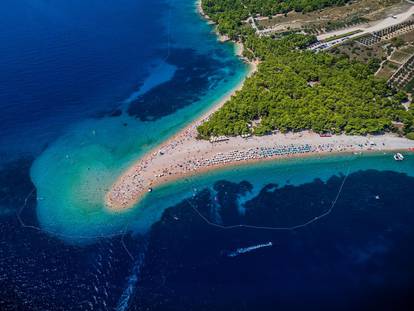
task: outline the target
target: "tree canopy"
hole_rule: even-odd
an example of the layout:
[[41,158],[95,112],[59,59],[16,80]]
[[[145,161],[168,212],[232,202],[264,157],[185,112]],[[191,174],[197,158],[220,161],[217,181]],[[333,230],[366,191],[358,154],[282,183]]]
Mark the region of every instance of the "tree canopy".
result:
[[[240,8],[239,0],[203,0],[203,5],[214,3],[220,5],[214,9],[216,14],[240,12],[240,18],[235,20],[232,30],[244,44],[246,57],[261,60],[257,72],[245,81],[243,88],[239,91],[204,123],[198,127],[199,138],[223,135],[239,135],[249,133],[261,135],[277,130],[284,132],[291,131],[299,131],[308,129],[321,133],[325,132],[355,134],[376,134],[394,130],[394,122],[404,122],[406,133],[414,131],[413,110],[407,111],[401,103],[405,98],[404,93],[391,89],[384,80],[376,79],[373,74],[375,67],[350,60],[343,56],[337,56],[324,52],[316,53],[304,49],[315,40],[315,37],[298,34],[287,35],[277,40],[266,37],[258,37],[252,31],[237,23],[247,14],[244,7]],[[256,1],[246,1],[246,6]],[[257,1],[262,2],[277,3],[277,1]],[[224,19],[226,29],[230,24]],[[223,22],[219,18],[218,27]]]

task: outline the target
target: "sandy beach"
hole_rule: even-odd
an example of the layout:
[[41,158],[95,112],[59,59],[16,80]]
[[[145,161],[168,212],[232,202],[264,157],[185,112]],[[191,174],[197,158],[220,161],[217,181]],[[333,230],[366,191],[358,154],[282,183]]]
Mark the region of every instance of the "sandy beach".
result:
[[[341,135],[326,137],[307,131],[298,133],[290,133],[286,134],[278,133],[261,137],[228,137],[214,142],[196,139],[197,135],[197,127],[224,104],[234,93],[242,87],[243,81],[223,97],[204,114],[174,136],[139,159],[118,178],[107,193],[105,199],[106,206],[111,210],[118,211],[132,207],[145,195],[150,195],[153,188],[159,185],[178,179],[212,170],[234,165],[246,164],[258,161],[275,160],[283,158],[309,156],[309,155],[334,153],[399,150],[407,150],[414,147],[414,142],[391,134],[376,136],[351,136]],[[257,69],[257,63],[251,63],[248,76],[254,73]],[[198,10],[202,15],[201,7],[198,2]],[[243,49],[239,44],[238,51]]]
[[174,137],[139,160],[120,176],[106,195],[106,204],[110,209],[121,210],[134,206],[144,195],[150,195],[150,189],[159,185],[188,176],[228,166],[252,163],[258,161],[273,160],[322,154],[339,153],[400,150],[408,150],[414,147],[413,141],[390,134],[375,136],[352,136],[340,135],[328,137],[322,137],[317,134],[308,131],[299,133],[276,134],[260,137],[232,137],[227,140],[212,143],[204,140],[196,140],[196,127],[201,120],[198,120]]

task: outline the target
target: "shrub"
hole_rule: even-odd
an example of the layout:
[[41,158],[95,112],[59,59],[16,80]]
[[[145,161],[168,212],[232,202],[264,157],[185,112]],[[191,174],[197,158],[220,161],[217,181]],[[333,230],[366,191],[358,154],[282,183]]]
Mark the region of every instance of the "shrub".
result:
[[406,134],[406,138],[411,139],[409,140],[414,140],[414,132],[409,132],[411,133]]

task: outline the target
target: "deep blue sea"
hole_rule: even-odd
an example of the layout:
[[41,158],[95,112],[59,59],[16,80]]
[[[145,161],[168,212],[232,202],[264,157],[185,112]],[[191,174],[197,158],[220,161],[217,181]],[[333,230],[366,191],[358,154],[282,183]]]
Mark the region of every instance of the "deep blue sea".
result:
[[112,213],[103,207],[103,196],[118,174],[136,158],[176,132],[224,96],[245,77],[249,68],[234,55],[234,45],[218,43],[212,27],[197,14],[195,0],[18,0],[2,0],[0,7],[0,310],[368,310],[412,310],[414,281],[414,154],[406,154],[406,161],[394,162],[391,154],[348,155],[274,162],[229,169],[187,179],[155,189],[153,195],[128,212]]

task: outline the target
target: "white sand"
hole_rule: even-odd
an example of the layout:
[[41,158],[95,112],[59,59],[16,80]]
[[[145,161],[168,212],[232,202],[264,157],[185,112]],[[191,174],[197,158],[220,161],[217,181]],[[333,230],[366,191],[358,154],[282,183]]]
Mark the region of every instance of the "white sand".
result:
[[[200,121],[196,121],[165,144],[145,156],[134,164],[124,173],[119,177],[106,196],[106,202],[108,207],[116,210],[128,208],[135,204],[147,193],[149,188],[183,177],[231,165],[250,163],[254,161],[273,160],[283,158],[327,153],[373,151],[398,150],[407,150],[414,147],[413,141],[390,134],[378,136],[349,136],[343,135],[328,137],[321,137],[317,134],[309,132],[282,134],[277,134],[261,137],[252,137],[248,138],[234,137],[226,141],[215,143],[195,139],[196,133],[196,126]],[[263,155],[263,150],[284,150],[288,145],[292,147],[305,147],[310,149],[303,153],[293,153],[278,155]]]

